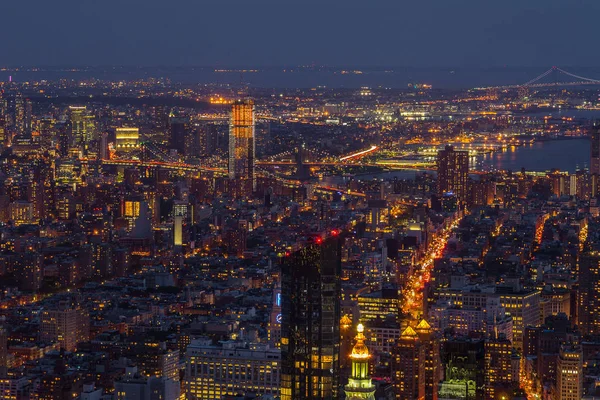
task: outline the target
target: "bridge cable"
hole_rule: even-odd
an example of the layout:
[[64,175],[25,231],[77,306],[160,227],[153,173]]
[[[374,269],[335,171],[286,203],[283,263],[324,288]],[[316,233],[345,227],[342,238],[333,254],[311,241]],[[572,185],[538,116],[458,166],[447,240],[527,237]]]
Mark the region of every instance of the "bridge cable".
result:
[[599,80],[588,78],[571,73],[560,68],[556,67],[556,71],[557,70],[560,72],[570,76],[576,78],[591,82],[600,83],[600,80]]
[[550,74],[552,72],[553,72],[555,68],[553,67],[541,74],[535,78],[519,86],[528,86],[534,83]]

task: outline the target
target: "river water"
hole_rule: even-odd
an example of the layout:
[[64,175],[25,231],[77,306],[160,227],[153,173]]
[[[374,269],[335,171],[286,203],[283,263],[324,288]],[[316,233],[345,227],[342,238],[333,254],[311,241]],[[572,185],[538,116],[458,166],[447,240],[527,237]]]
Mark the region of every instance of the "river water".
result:
[[536,142],[532,144],[518,147],[510,148],[505,151],[500,151],[484,155],[478,161],[477,167],[484,170],[493,169],[520,171],[522,167],[529,171],[547,171],[555,168],[562,171],[573,172],[579,169],[589,168],[590,164],[590,142],[588,138],[575,139],[553,140]]
[[[487,154],[477,159],[477,168],[486,170],[493,169],[520,171],[522,167],[529,171],[547,171],[553,169],[570,172],[575,172],[576,170],[590,168],[590,142],[588,138],[578,138],[576,139],[568,139],[541,141],[528,145],[508,149],[504,151]],[[569,110],[544,111],[533,113],[523,114],[534,117],[552,116],[556,118],[569,117],[581,120],[600,120],[600,110]]]
[[[480,156],[474,160],[476,169],[488,171],[497,170],[510,170],[518,173],[523,167],[527,171],[545,172],[554,169],[569,172],[574,172],[580,169],[590,168],[590,142],[588,138],[567,139],[540,141],[530,144],[517,147],[508,148],[504,151],[498,151]],[[413,179],[418,171],[412,170],[396,170],[378,173],[357,175],[356,178],[363,180],[380,179],[387,180],[395,178],[400,179]],[[341,177],[337,177],[331,183],[341,183]]]

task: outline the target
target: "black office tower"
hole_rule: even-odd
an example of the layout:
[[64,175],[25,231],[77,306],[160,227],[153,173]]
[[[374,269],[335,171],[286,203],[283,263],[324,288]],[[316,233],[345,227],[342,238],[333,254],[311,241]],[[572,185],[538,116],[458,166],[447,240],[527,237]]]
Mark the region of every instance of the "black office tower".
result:
[[577,314],[579,331],[585,335],[600,335],[600,235],[598,232],[600,225],[596,223],[590,223],[588,227],[588,239],[579,255],[578,275],[578,307]]
[[169,148],[176,150],[178,155],[185,155],[186,142],[190,133],[190,120],[188,116],[175,114],[171,114],[169,118],[169,133],[170,139]]
[[301,249],[285,256],[282,267],[282,337],[281,341],[282,359],[281,400],[304,399],[337,399],[339,395],[339,359],[340,341],[339,324],[341,316],[340,309],[341,240],[337,235],[323,240],[319,237]]
[[600,124],[595,124],[592,129],[590,137],[590,165],[590,174],[594,175],[600,175]]

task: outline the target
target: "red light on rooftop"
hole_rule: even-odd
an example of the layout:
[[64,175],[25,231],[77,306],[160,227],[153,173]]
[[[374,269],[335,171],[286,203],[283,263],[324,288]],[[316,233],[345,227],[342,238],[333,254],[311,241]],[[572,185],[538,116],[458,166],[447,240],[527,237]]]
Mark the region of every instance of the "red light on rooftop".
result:
[[323,240],[321,237],[316,237],[315,242],[317,244],[321,244]]
[[287,252],[286,250],[285,255],[287,257],[291,256],[291,254],[288,250]]
[[339,231],[336,229],[337,230],[332,230],[331,233],[332,236],[337,236],[339,235]]

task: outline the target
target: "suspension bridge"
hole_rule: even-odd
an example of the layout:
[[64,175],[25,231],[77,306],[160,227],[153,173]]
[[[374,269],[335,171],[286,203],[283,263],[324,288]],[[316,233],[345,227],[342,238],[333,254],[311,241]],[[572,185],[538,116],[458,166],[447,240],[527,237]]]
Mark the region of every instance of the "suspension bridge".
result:
[[[257,160],[255,164],[258,169],[256,174],[271,177],[277,177],[273,173],[264,169],[270,167],[317,167],[347,165],[372,165],[358,162],[364,157],[378,150],[378,146],[370,146],[370,148],[362,150],[343,156],[335,156],[320,149],[308,149],[301,147],[295,151],[289,150],[269,157],[263,160]],[[137,157],[123,158],[114,158],[103,160],[102,163],[108,166],[162,168],[190,173],[209,172],[218,175],[227,175],[227,167],[212,167],[205,165],[188,163],[183,161],[175,154],[168,153],[152,141],[145,140],[138,152],[130,153],[129,156],[133,155]]]
[[[534,78],[522,84],[516,85],[493,86],[474,88],[477,90],[485,90],[496,89],[505,90],[527,88],[546,88],[562,86],[598,85],[600,85],[600,80],[586,77],[569,72],[556,66],[552,66],[551,68]],[[559,74],[571,78],[576,79],[576,81],[559,82],[556,78]],[[550,82],[543,82],[544,79],[553,75],[556,81]]]
[[[267,167],[272,166],[280,166],[282,167],[303,165],[311,167],[345,165],[350,165],[355,164],[364,157],[378,150],[378,146],[373,145],[366,149],[362,150],[343,156],[335,156],[323,150],[317,149],[309,149],[302,146],[295,150],[290,150],[269,156],[264,159],[256,161],[255,165]],[[144,140],[139,151],[130,153],[129,156],[133,155],[136,157],[127,159],[121,158],[116,158],[109,160],[104,160],[104,164],[108,165],[137,166],[159,166],[174,169],[180,169],[186,171],[209,171],[216,172],[225,171],[227,168],[212,168],[198,164],[194,164],[183,162],[177,154],[168,153],[157,144],[149,140]]]

